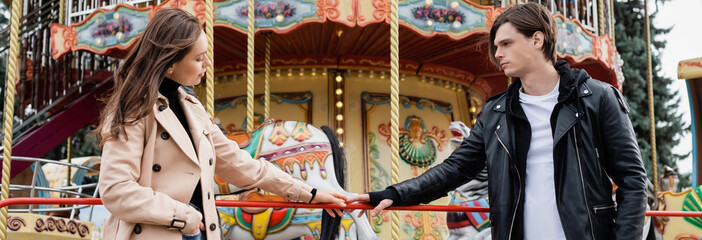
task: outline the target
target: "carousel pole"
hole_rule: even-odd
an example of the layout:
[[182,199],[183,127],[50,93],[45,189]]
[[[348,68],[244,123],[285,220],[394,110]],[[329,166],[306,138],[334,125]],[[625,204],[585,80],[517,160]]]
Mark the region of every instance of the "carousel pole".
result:
[[59,24],[63,25],[65,21],[65,0],[60,0],[59,3],[59,16],[58,21],[59,19]]
[[253,132],[254,123],[253,125],[254,109],[254,0],[248,0],[247,42],[247,74],[246,72],[247,80],[247,106],[246,110],[247,114],[246,121],[246,132]]
[[206,19],[205,30],[207,36],[208,46],[206,53],[206,57],[212,62],[206,69],[206,104],[205,108],[210,117],[210,118],[214,118],[214,73],[213,42],[214,44],[213,35],[213,0],[205,0],[206,16],[205,14]]
[[[13,129],[13,121],[15,97],[15,84],[18,72],[17,70],[18,64],[17,59],[20,47],[18,39],[20,22],[19,22],[23,9],[23,0],[13,0],[11,8],[9,53],[7,61],[7,76],[5,84],[5,101],[3,113],[3,125],[4,137],[2,143],[3,149],[3,156],[0,197],[0,201],[4,200],[9,198],[9,189],[11,161]],[[8,211],[6,206],[0,209],[0,240],[6,240]]]
[[651,147],[651,151],[653,175],[653,187],[654,195],[658,194],[657,193],[658,187],[658,181],[657,177],[658,173],[657,168],[656,142],[655,135],[654,100],[652,83],[652,63],[650,49],[650,23],[648,11],[648,0],[644,0],[645,27],[646,47],[647,69],[648,92],[649,114],[650,135]]
[[[604,34],[604,17],[605,19],[603,8],[604,0],[598,0],[597,10],[598,16],[597,22],[598,24],[598,34],[596,35],[600,36]],[[611,10],[610,13],[611,15]]]
[[[398,0],[390,0],[390,33],[391,53],[390,59],[391,87],[390,91],[391,103],[391,161],[391,179],[393,185],[399,182],[399,40],[398,5]],[[400,234],[399,223],[400,225],[399,214],[397,211],[392,211],[392,223],[391,225],[392,229],[391,234],[393,240],[400,239],[399,232]]]
[[614,14],[614,0],[609,0],[610,10],[609,19],[610,27],[610,31],[612,43],[615,47],[616,49],[615,38],[615,33]]
[[265,60],[264,83],[264,119],[269,119],[270,117],[270,61],[270,33],[265,34]]

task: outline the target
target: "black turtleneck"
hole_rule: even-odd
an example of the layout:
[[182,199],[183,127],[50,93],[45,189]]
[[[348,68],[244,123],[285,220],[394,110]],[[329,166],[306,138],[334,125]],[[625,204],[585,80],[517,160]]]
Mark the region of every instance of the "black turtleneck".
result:
[[[196,149],[194,144],[187,120],[180,102],[178,88],[182,85],[168,78],[164,78],[159,88],[159,92],[168,99],[169,107],[173,112],[176,116],[179,121],[193,144],[194,149]],[[201,188],[201,179],[198,183],[190,201],[190,203],[196,206],[201,213],[203,213],[203,208]],[[203,222],[204,224],[204,217]],[[204,233],[203,238],[204,240]]]

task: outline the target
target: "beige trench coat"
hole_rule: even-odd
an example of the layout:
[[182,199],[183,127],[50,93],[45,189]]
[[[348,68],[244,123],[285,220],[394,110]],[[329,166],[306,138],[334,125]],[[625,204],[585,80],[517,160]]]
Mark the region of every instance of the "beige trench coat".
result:
[[257,187],[284,197],[288,200],[308,202],[311,197],[311,187],[293,178],[268,162],[254,159],[234,142],[227,139],[217,126],[213,124],[198,100],[179,89],[179,98],[188,122],[192,136],[192,142],[174,113],[167,106],[167,99],[159,94],[158,102],[153,108],[153,113],[132,125],[125,127],[125,134],[120,134],[119,140],[105,142],[102,154],[102,161],[99,180],[99,191],[104,205],[112,215],[105,223],[103,231],[103,240],[124,239],[182,239],[181,231],[169,228],[174,219],[185,221],[184,233],[192,232],[197,228],[202,217],[200,213],[188,205],[198,182],[201,179],[205,225],[208,240],[217,240],[221,238],[220,228],[214,202],[213,189],[213,181],[215,173],[224,180],[244,189]]

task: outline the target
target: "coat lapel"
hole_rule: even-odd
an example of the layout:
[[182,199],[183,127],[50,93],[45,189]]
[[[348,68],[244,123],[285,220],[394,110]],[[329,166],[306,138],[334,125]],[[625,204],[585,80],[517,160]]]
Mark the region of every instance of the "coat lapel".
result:
[[553,143],[554,145],[559,142],[562,137],[575,125],[580,116],[577,112],[576,108],[568,104],[564,104],[558,109],[558,113],[554,135],[554,139]]
[[196,152],[201,153],[200,149],[201,149],[202,140],[207,140],[205,135],[209,133],[208,132],[205,124],[207,124],[206,119],[210,119],[209,118],[206,113],[204,113],[200,107],[200,103],[192,96],[186,93],[183,89],[179,88],[179,96],[181,104],[183,110],[189,125],[191,134],[196,147]]
[[[166,108],[165,110],[161,111],[158,110],[158,106],[162,103],[159,103],[154,106],[155,117],[157,121],[161,124],[171,137],[176,143],[179,148],[195,163],[199,165],[199,162],[194,148],[191,142],[187,133],[183,127],[177,127],[182,126],[177,118],[170,108]],[[163,98],[162,100],[166,102],[164,97],[160,96],[159,99]],[[191,132],[194,137],[196,135],[192,132]]]

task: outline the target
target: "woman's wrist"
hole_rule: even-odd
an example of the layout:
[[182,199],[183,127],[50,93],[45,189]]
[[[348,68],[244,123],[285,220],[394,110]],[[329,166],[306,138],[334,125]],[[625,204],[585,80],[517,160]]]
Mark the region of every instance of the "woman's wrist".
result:
[[309,192],[311,193],[311,197],[309,203],[310,203],[310,205],[316,196],[317,190],[318,189],[314,188]]

